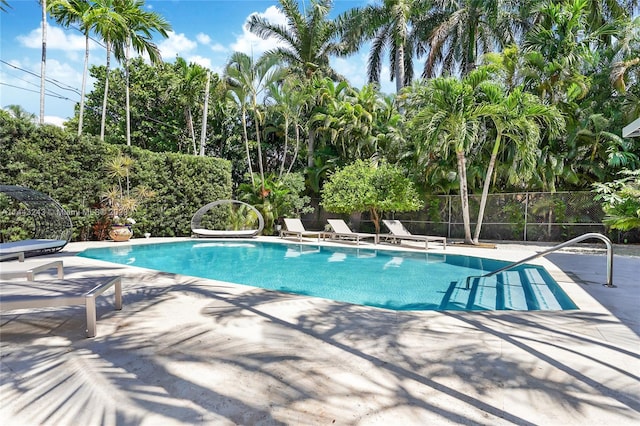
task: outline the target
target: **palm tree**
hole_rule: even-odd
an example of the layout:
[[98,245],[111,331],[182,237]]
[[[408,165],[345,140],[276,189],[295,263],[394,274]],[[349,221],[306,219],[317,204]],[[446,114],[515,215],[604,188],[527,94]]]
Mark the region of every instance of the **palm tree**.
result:
[[349,87],[347,81],[342,81],[336,84],[333,80],[327,77],[320,78],[315,76],[311,81],[307,88],[308,92],[306,108],[306,112],[309,119],[307,122],[308,142],[307,147],[307,164],[308,170],[316,167],[316,159],[313,157],[316,150],[316,138],[324,120],[323,118],[331,104],[344,98],[345,94]]
[[364,158],[377,159],[379,155],[377,135],[375,131],[376,118],[378,111],[384,107],[384,103],[374,85],[366,85],[360,90],[349,87],[346,82],[340,82],[336,88],[337,97],[329,97],[328,102],[313,115],[310,121],[315,129],[328,137],[329,141],[340,154],[342,160],[349,162]]
[[277,82],[272,82],[268,88],[268,95],[267,100],[269,103],[274,102],[271,106],[275,112],[281,115],[284,120],[284,144],[281,164],[278,178],[280,179],[284,173],[288,153],[289,135],[289,128],[293,126],[295,137],[295,146],[293,155],[286,174],[290,173],[298,155],[300,144],[300,126],[299,122],[307,93],[302,89],[300,80],[291,75],[281,83]]
[[227,93],[228,97],[240,107],[240,117],[243,133],[243,138],[245,145],[245,151],[247,159],[247,165],[252,184],[253,187],[255,185],[250,150],[247,125],[247,105],[249,101],[249,90],[246,84],[243,84],[245,71],[241,69],[239,64],[230,67],[228,63],[225,73],[228,88]]
[[[234,52],[225,69],[226,79],[229,89],[240,106],[246,111],[247,103],[253,112],[258,153],[258,163],[262,189],[264,192],[264,171],[260,133],[263,114],[260,110],[260,102],[264,90],[272,83],[283,79],[286,71],[278,65],[278,58],[274,56],[265,56],[260,60],[256,62],[249,56],[241,52]],[[248,160],[250,162],[248,137],[246,131],[246,121],[242,121],[245,134],[245,142],[247,149]]]
[[287,63],[295,73],[301,74],[304,78],[308,78],[317,73],[337,79],[343,79],[331,67],[329,63],[329,57],[333,55],[342,55],[347,54],[338,40],[339,30],[335,21],[327,19],[332,5],[332,0],[311,0],[311,5],[305,15],[300,12],[298,2],[291,0],[279,0],[280,9],[287,19],[287,26],[276,25],[257,15],[252,15],[248,23],[249,30],[264,39],[274,38],[285,46],[274,48],[264,54],[278,57]]
[[340,17],[344,40],[355,50],[365,41],[373,40],[368,61],[368,78],[370,82],[379,84],[383,52],[388,49],[391,74],[391,81],[395,80],[397,93],[411,82],[413,75],[413,55],[415,48],[412,33],[419,32],[425,16],[432,2],[420,0],[384,0],[380,5],[369,5],[361,9],[355,9]]
[[95,0],[94,6],[90,11],[87,18],[95,31],[102,39],[105,43],[106,51],[105,90],[104,90],[100,132],[100,140],[104,140],[106,120],[110,66],[112,50],[116,42],[121,43],[126,39],[128,31],[126,19],[118,13],[115,8],[115,0]]
[[633,8],[638,6],[638,0],[628,0],[624,1],[608,0],[587,0],[586,8],[588,9],[587,22],[589,29],[595,30],[603,26],[605,23],[628,18],[632,15]]
[[19,105],[12,104],[5,107],[4,108],[12,117],[23,122],[28,123],[34,124],[37,122],[37,118],[35,114],[29,112]]
[[188,131],[192,141],[193,151],[194,155],[197,155],[196,141],[193,120],[192,105],[196,105],[198,98],[204,89],[205,81],[207,77],[207,70],[203,67],[197,64],[193,63],[188,64],[182,57],[177,57],[175,64],[180,75],[179,86],[177,90],[181,97],[184,103],[184,108]]
[[492,181],[495,164],[503,141],[514,144],[516,154],[512,168],[514,178],[521,179],[531,174],[535,167],[541,133],[546,130],[547,134],[552,137],[558,136],[564,128],[564,119],[558,110],[554,107],[545,105],[535,95],[524,92],[521,87],[507,93],[498,83],[487,81],[479,85],[478,89],[481,94],[483,104],[478,111],[479,115],[491,121],[495,131],[495,139],[486,171],[476,227],[474,235],[474,243],[478,243],[489,189]]
[[80,102],[78,128],[78,136],[82,135],[86,83],[88,68],[90,45],[90,36],[91,25],[87,18],[92,5],[89,0],[53,0],[48,7],[49,13],[55,19],[57,23],[67,28],[77,23],[85,36],[85,53]]
[[11,8],[11,6],[9,5],[7,0],[0,0],[0,11],[5,12],[6,12],[7,9],[5,8]]
[[128,147],[131,143],[130,108],[129,83],[129,68],[130,48],[133,47],[134,51],[138,53],[146,53],[150,59],[152,63],[157,64],[162,62],[158,47],[151,41],[154,33],[158,33],[162,36],[166,38],[171,28],[170,24],[157,12],[150,12],[143,10],[144,6],[144,0],[115,0],[115,11],[124,18],[127,28],[124,40],[120,39],[114,40],[114,52],[117,59],[124,61],[125,79],[126,138]]
[[581,73],[584,64],[591,63],[602,42],[601,37],[618,34],[616,25],[608,23],[592,31],[587,27],[587,19],[588,15],[587,0],[572,0],[565,3],[546,3],[540,10],[540,20],[525,37],[523,44],[525,68],[525,84],[550,104],[565,103],[582,98],[588,91],[587,78]]
[[[206,79],[204,92],[204,96],[203,113],[201,129],[201,135],[199,155],[203,157],[205,156],[205,149],[207,129],[207,121],[209,109],[208,107],[210,94],[211,78],[211,73],[208,71],[206,71]],[[195,151],[193,155],[197,155]]]
[[632,20],[626,21],[621,27],[619,33],[616,37],[616,41],[611,46],[613,55],[612,58],[613,62],[611,66],[610,81],[617,91],[625,94],[627,90],[625,79],[633,79],[632,74],[634,70],[636,73],[636,80],[640,74],[640,16]]
[[422,95],[424,106],[411,120],[409,124],[417,133],[421,135],[421,140],[417,141],[416,156],[421,157],[429,156],[433,153],[447,158],[451,149],[455,152],[457,163],[459,190],[463,215],[464,235],[465,243],[474,244],[471,235],[468,193],[466,154],[477,144],[478,140],[481,118],[477,103],[475,88],[486,76],[477,71],[470,74],[461,80],[453,77],[440,77],[427,81]]
[[450,73],[454,73],[459,65],[463,75],[469,74],[476,66],[477,59],[484,53],[494,51],[496,46],[504,46],[515,41],[515,31],[512,26],[521,23],[518,9],[519,3],[512,0],[464,0],[460,1],[446,0],[436,2],[437,6],[424,16],[424,20],[433,28],[421,35],[422,42],[417,44],[418,54],[426,53],[427,57],[424,66],[423,77],[430,77],[435,75],[439,64]]
[[[113,53],[118,60],[125,62],[125,72],[128,78],[128,64],[129,48],[133,47],[136,52],[140,53],[145,52],[153,63],[161,62],[161,58],[157,46],[151,42],[153,33],[157,32],[167,38],[170,27],[167,21],[155,12],[148,12],[143,10],[144,0],[95,0],[94,5],[88,14],[87,18],[95,32],[101,37],[105,44],[107,53],[105,84],[101,123],[100,139],[104,141],[109,83],[109,78],[111,54]],[[127,142],[130,146],[130,135],[128,97],[128,81],[126,85],[127,96],[126,100],[127,128]]]

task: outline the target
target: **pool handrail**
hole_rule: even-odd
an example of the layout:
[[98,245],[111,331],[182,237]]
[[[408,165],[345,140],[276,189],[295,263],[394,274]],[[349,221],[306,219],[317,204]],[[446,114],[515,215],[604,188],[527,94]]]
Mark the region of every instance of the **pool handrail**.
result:
[[531,260],[541,257],[565,247],[585,240],[594,238],[599,239],[605,243],[607,247],[607,283],[602,285],[611,288],[617,287],[613,283],[613,249],[612,244],[609,238],[599,233],[587,233],[560,244],[516,262],[514,262],[506,266],[481,276],[468,276],[466,279],[466,290],[470,289],[470,280],[473,278],[484,278],[492,276],[509,269],[513,268]]

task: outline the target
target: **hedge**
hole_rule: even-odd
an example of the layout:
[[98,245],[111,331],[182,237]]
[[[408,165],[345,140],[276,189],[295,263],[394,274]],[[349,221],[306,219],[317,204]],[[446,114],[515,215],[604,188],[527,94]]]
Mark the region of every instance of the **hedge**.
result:
[[[134,147],[107,144],[92,136],[79,137],[63,129],[51,125],[37,126],[24,120],[14,119],[3,111],[0,115],[0,182],[4,184],[26,186],[47,194],[57,201],[67,210],[74,224],[73,240],[104,239],[108,220],[105,207],[102,202],[102,194],[117,182],[107,174],[106,164],[115,156],[128,155],[135,161],[130,178],[132,188],[143,184],[155,192],[155,196],[144,202],[132,216],[137,222],[134,228],[134,235],[139,237],[147,232],[154,236],[190,236],[190,221],[193,214],[204,204],[220,199],[232,198],[231,163],[223,159],[172,153],[157,153]],[[1,240],[8,241],[17,237],[10,235],[11,212],[4,211],[0,218]]]

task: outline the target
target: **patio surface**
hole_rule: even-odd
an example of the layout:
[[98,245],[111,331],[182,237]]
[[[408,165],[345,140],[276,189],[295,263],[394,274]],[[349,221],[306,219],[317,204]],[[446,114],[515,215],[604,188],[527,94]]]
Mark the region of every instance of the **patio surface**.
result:
[[[452,424],[639,425],[640,417],[640,257],[616,256],[614,263],[614,288],[604,288],[606,259],[603,252],[581,254],[558,252],[532,262],[546,267],[581,310],[534,312],[437,312],[431,311],[397,312],[185,276],[176,275],[75,257],[83,248],[127,243],[71,243],[60,253],[38,259],[64,260],[65,277],[123,275],[124,310],[114,311],[112,293],[98,299],[97,337],[86,339],[83,307],[7,312],[0,317],[0,424],[5,425],[49,424],[64,425],[170,425],[174,424],[253,425],[415,425]],[[498,244],[497,250],[450,245],[446,252],[516,261],[542,248],[531,245]],[[132,243],[158,242],[164,239],[132,240]],[[443,252],[436,244],[430,252]]]

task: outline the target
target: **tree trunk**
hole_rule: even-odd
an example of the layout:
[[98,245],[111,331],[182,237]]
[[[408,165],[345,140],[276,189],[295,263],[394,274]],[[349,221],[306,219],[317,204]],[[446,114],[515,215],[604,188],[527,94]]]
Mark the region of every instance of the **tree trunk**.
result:
[[378,234],[380,233],[380,216],[377,210],[372,208],[370,211],[371,219],[374,224],[375,229],[375,233]]
[[83,122],[84,110],[85,94],[86,88],[86,79],[88,72],[89,54],[90,48],[89,39],[89,33],[87,32],[85,39],[85,56],[83,73],[82,82],[81,93],[81,97],[79,111],[78,132],[78,136],[82,135]]
[[42,21],[41,25],[42,33],[42,54],[41,58],[40,93],[40,113],[39,122],[41,125],[44,124],[45,111],[45,91],[46,57],[46,49],[47,27],[47,4],[46,0],[42,0]]
[[102,113],[101,122],[100,140],[104,142],[106,120],[107,104],[108,99],[109,77],[110,60],[111,52],[111,44],[109,40],[106,41],[107,53],[107,57],[105,75],[105,88],[104,92]]
[[241,119],[243,127],[243,136],[244,136],[246,152],[248,164],[248,168],[251,179],[252,185],[255,186],[251,162],[248,137],[247,129],[246,116],[246,111],[244,107],[242,107],[241,112],[242,116]]
[[463,216],[464,234],[465,232],[464,242],[468,244],[474,244],[471,236],[470,221],[467,184],[466,165],[466,159],[463,151],[457,151],[456,150],[459,179],[459,183],[461,202]]
[[189,133],[189,137],[191,138],[192,144],[193,155],[197,155],[197,150],[195,137],[195,133],[193,124],[193,120],[191,111],[190,106],[187,106],[186,111],[187,124]]
[[475,69],[476,51],[476,41],[477,37],[476,34],[477,30],[476,30],[475,26],[471,26],[468,28],[469,40],[468,42],[465,63],[464,76],[468,75]]
[[[254,110],[254,115],[256,131],[256,138],[258,154],[258,160],[259,170],[261,181],[261,193],[264,193],[264,181],[265,183],[264,174],[263,161],[262,154],[260,134],[260,122],[257,110]],[[257,101],[258,100],[254,99],[254,105],[257,105]]]
[[207,78],[205,88],[205,96],[203,110],[202,127],[201,131],[200,150],[200,156],[205,156],[206,133],[207,131],[208,106],[209,99],[210,83],[210,74],[211,73],[207,72]]
[[314,152],[315,136],[315,132],[313,129],[309,129],[308,151],[307,156],[308,154],[307,163],[308,167],[310,168],[314,166]]
[[404,86],[405,75],[404,62],[405,61],[404,54],[404,40],[402,40],[402,44],[398,45],[396,49],[396,68],[395,72],[396,86],[396,93],[400,93],[401,90]]
[[299,150],[300,140],[299,130],[298,123],[294,121],[295,132],[296,140],[296,146],[294,152],[294,154],[287,172],[288,175],[291,171],[293,166],[297,158]]
[[281,178],[284,172],[285,165],[288,147],[288,135],[289,121],[288,116],[285,116],[285,134],[284,136],[285,140],[281,165],[279,176],[279,178]]
[[130,43],[128,39],[127,44],[125,51],[125,60],[124,64],[125,78],[125,105],[126,127],[126,138],[127,146],[131,146],[131,134],[130,111],[130,103],[129,80],[129,65]]
[[496,161],[497,155],[501,142],[501,135],[502,134],[498,133],[490,159],[490,161],[486,172],[482,195],[479,209],[477,222],[473,239],[475,244],[478,244],[479,237],[482,225],[484,213],[485,209],[490,185]]

